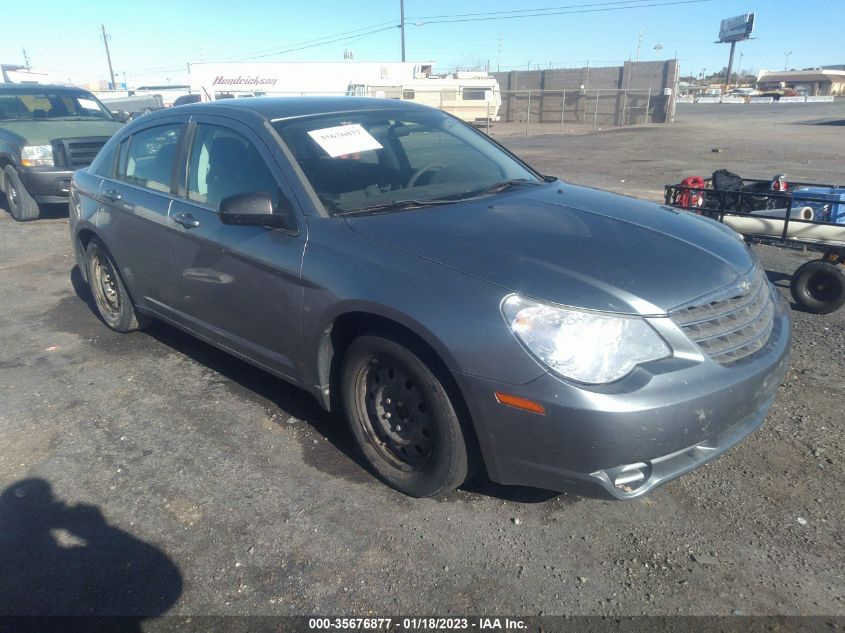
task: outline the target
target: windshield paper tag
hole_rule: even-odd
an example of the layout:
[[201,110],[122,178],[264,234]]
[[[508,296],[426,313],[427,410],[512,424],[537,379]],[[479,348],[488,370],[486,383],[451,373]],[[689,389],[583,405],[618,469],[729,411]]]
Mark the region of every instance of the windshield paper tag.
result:
[[351,124],[310,131],[308,133],[321,148],[327,152],[329,156],[333,158],[344,155],[371,150],[382,149],[382,145],[359,124]]
[[79,105],[85,109],[99,111],[100,109],[96,102],[89,99],[81,98],[77,98]]

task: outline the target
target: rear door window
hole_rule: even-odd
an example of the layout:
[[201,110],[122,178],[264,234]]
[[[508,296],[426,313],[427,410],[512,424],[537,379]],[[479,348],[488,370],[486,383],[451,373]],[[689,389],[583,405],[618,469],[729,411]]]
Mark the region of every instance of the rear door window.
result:
[[118,178],[128,183],[161,192],[170,192],[179,139],[182,127],[182,123],[172,123],[142,130],[132,135],[124,159],[121,155],[118,167]]

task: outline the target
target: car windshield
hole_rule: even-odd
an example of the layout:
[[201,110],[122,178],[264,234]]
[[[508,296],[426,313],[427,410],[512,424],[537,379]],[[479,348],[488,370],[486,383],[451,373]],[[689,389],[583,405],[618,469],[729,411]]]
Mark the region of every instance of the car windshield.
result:
[[102,119],[113,120],[112,114],[92,95],[84,92],[23,91],[19,93],[8,93],[0,92],[0,120],[41,120],[45,119],[56,120]]
[[330,215],[345,215],[379,213],[446,203],[482,196],[496,195],[513,188],[535,186],[543,182],[540,177],[467,125],[436,110],[396,110],[385,109],[330,114],[275,121],[274,126],[294,155],[306,177]]

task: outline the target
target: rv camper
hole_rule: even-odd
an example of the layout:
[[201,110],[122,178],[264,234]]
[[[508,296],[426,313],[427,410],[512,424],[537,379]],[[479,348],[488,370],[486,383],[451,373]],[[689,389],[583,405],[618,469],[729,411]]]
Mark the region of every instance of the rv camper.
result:
[[408,100],[438,108],[468,122],[498,121],[501,97],[497,80],[482,72],[458,72],[444,77],[424,77],[402,82],[351,83],[346,91],[348,95],[378,97]]

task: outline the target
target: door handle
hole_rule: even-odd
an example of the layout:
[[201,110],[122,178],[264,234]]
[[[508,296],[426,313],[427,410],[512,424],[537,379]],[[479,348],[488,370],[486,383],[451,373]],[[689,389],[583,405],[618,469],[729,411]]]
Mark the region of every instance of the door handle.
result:
[[113,189],[109,189],[104,192],[103,196],[110,201],[114,202],[119,200],[123,197],[117,190]]
[[200,223],[189,213],[177,213],[171,216],[172,220],[186,228],[194,228],[199,227]]

